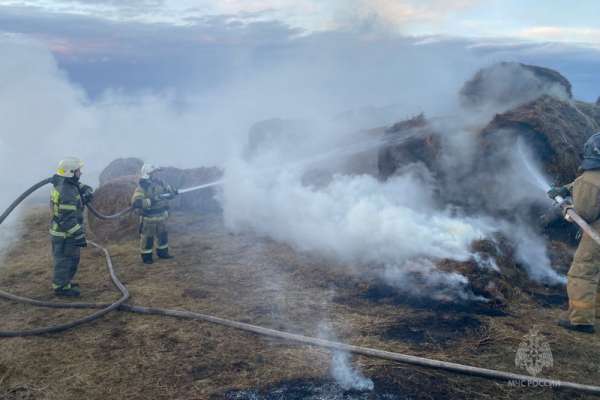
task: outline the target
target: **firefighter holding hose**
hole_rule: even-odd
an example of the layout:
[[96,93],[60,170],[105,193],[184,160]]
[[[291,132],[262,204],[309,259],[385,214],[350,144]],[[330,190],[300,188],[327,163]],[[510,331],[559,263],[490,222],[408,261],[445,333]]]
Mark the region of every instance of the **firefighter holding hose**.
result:
[[53,287],[55,295],[67,297],[76,297],[80,295],[79,285],[72,281],[78,269],[81,248],[87,246],[83,213],[85,205],[91,201],[93,196],[92,188],[79,182],[83,163],[79,158],[69,157],[60,161],[56,174],[52,177],[51,204],[52,218],[49,232],[51,236],[54,265]]
[[141,178],[135,191],[131,201],[133,208],[138,210],[140,214],[140,247],[141,257],[144,264],[152,264],[154,243],[156,240],[156,252],[159,259],[169,259],[174,257],[169,254],[168,232],[166,226],[166,221],[168,217],[169,201],[179,193],[155,175],[160,170],[151,164],[144,164],[141,171]]
[[[594,333],[595,319],[600,311],[600,296],[599,292],[600,270],[600,245],[584,232],[576,252],[568,274],[567,291],[569,299],[569,308],[567,314],[559,320],[558,324],[566,329],[588,333]],[[600,131],[589,138],[584,146],[583,161],[580,168],[583,172],[573,183],[562,187],[553,188],[547,193],[551,198],[572,196],[572,205],[567,206],[565,210],[571,208],[590,225],[596,231],[600,230]]]

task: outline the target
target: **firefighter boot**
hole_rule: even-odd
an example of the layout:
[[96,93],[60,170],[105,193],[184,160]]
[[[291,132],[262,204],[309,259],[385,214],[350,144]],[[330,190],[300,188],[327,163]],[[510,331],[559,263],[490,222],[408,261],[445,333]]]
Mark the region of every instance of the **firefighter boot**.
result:
[[59,297],[79,297],[80,295],[80,291],[78,287],[74,287],[73,285],[69,284],[59,287],[55,287],[54,290],[54,294]]
[[161,259],[172,259],[175,257],[169,254],[169,249],[167,248],[165,249],[157,249],[157,256]]

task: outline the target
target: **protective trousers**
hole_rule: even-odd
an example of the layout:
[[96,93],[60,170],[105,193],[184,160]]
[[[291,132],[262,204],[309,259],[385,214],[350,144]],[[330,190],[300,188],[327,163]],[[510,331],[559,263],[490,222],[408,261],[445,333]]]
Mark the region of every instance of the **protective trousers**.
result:
[[596,310],[600,305],[599,285],[600,277],[600,246],[595,242],[585,233],[575,254],[574,259],[568,274],[567,290],[569,299],[569,309],[568,313],[570,322],[575,325],[594,325],[596,314]]
[[78,269],[80,258],[81,247],[75,246],[73,240],[59,237],[52,237],[52,249],[54,264],[53,289],[55,289],[64,287],[69,284],[70,284]]
[[140,249],[142,256],[152,254],[155,240],[156,240],[157,255],[168,254],[169,245],[168,244],[168,233],[166,227],[165,219],[142,217],[140,233]]

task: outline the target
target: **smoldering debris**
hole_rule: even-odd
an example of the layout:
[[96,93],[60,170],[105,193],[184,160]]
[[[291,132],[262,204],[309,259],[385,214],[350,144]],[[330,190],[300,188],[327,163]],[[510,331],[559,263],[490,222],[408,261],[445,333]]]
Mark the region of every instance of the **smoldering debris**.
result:
[[344,389],[335,382],[331,381],[314,379],[316,380],[297,380],[284,382],[267,388],[243,390],[230,390],[224,394],[224,398],[228,400],[269,400],[292,399],[319,400],[325,399],[330,400],[404,400],[408,398],[405,394],[405,388],[390,384],[382,380],[375,381],[375,390],[371,392],[363,392]]

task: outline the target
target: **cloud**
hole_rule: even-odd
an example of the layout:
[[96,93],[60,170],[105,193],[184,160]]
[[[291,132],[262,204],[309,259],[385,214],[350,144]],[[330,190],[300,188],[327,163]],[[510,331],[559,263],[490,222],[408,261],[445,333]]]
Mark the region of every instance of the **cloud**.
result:
[[549,26],[535,26],[517,32],[517,36],[529,39],[544,40],[558,42],[568,42],[583,43],[596,46],[600,49],[600,28],[586,27],[571,27]]
[[408,33],[410,27],[420,24],[438,23],[446,19],[453,14],[467,9],[481,2],[481,0],[455,0],[451,1],[435,0],[425,1],[407,0],[350,0],[340,5],[340,9],[347,10],[341,12],[337,18],[338,26],[348,29],[358,26],[367,26],[404,32]]

